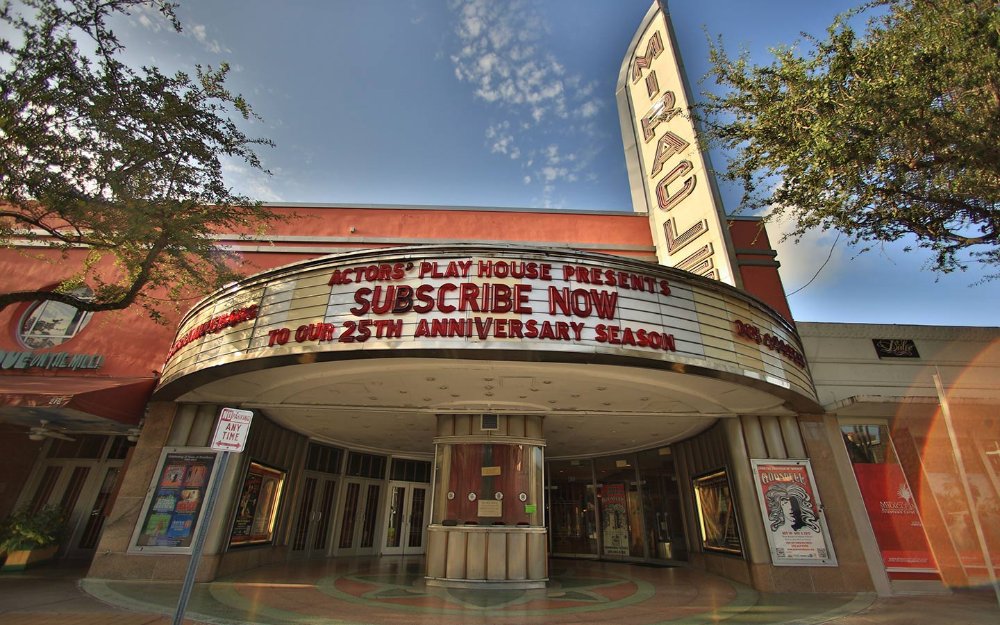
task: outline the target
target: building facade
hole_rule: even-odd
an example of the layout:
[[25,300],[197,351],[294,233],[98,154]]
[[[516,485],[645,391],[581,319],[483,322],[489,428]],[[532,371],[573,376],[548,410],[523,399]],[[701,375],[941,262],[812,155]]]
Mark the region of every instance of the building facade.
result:
[[[445,207],[274,205],[287,218],[265,236],[220,232],[218,244],[238,256],[246,278],[193,302],[159,325],[138,309],[85,315],[65,305],[30,304],[0,312],[0,429],[0,512],[57,505],[69,518],[61,557],[89,559],[93,578],[181,579],[197,536],[206,537],[201,580],[268,563],[342,557],[422,556],[426,584],[456,587],[544,587],[551,556],[695,566],[766,591],[878,591],[885,594],[981,583],[1000,550],[995,528],[982,521],[997,512],[1000,466],[997,330],[796,323],[791,317],[765,230],[758,219],[725,217],[692,124],[680,113],[689,101],[666,15],[654,4],[627,51],[618,89],[634,212],[614,213]],[[35,251],[0,255],[0,289],[29,282],[57,286],[86,251]],[[211,446],[225,408],[253,413],[247,449],[226,464]],[[215,515],[205,518],[205,499],[216,484],[219,492]],[[941,434],[949,418],[956,435]]]

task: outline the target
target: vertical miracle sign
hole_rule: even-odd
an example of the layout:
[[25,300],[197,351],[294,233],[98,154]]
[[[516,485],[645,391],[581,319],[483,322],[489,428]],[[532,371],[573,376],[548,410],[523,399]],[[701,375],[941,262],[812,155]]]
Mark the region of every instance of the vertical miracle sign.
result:
[[229,408],[222,408],[216,430],[212,438],[211,449],[218,451],[241,453],[244,449],[246,441],[250,428],[253,415],[252,411]]

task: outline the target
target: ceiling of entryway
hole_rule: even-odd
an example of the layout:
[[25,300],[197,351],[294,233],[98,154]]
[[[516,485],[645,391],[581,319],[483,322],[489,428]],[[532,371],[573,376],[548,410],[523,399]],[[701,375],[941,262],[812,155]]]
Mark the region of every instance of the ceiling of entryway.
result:
[[212,381],[177,398],[181,402],[204,402],[257,410],[283,426],[322,441],[386,452],[431,453],[436,429],[436,413],[486,413],[543,414],[548,457],[579,456],[650,447],[688,437],[712,425],[718,418],[742,413],[790,414],[781,398],[764,391],[715,378],[654,369],[610,365],[403,358],[376,359],[298,364],[234,374]]

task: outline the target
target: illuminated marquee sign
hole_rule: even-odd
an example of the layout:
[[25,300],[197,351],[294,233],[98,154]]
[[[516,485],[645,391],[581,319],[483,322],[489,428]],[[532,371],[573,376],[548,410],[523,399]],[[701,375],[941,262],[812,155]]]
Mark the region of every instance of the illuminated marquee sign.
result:
[[238,286],[208,298],[184,319],[163,371],[163,385],[192,372],[236,361],[304,354],[343,358],[345,354],[378,355],[379,350],[439,350],[459,359],[463,350],[509,350],[562,353],[561,359],[573,360],[571,353],[634,359],[638,366],[649,360],[703,368],[771,384],[814,400],[814,392],[795,331],[774,312],[736,289],[647,263],[589,253],[473,246],[431,246],[401,250],[374,250],[298,263],[246,279]]
[[649,213],[659,263],[738,286],[725,215],[717,198],[705,156],[700,148],[694,126],[688,114],[689,100],[678,56],[671,37],[667,17],[659,7],[659,3],[654,3],[631,45],[622,67],[617,95],[635,211]]

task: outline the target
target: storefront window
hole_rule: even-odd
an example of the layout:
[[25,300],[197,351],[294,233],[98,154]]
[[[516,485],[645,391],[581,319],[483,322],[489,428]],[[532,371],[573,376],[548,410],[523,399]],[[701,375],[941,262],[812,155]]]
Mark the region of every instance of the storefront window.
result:
[[[32,304],[24,316],[18,328],[18,337],[25,346],[34,349],[42,349],[57,346],[71,339],[85,327],[90,319],[92,313],[81,311],[69,304],[47,300]],[[88,287],[80,287],[69,292],[70,295],[86,300],[93,298],[93,293]]]
[[841,427],[842,435],[886,570],[889,574],[926,573],[937,571],[917,508],[915,497],[897,460],[886,425],[845,425]]
[[492,444],[471,443],[467,444],[443,444],[438,446],[437,463],[437,484],[433,522],[442,524],[515,525],[541,526],[543,522],[542,513],[542,497],[541,446],[525,444]]

